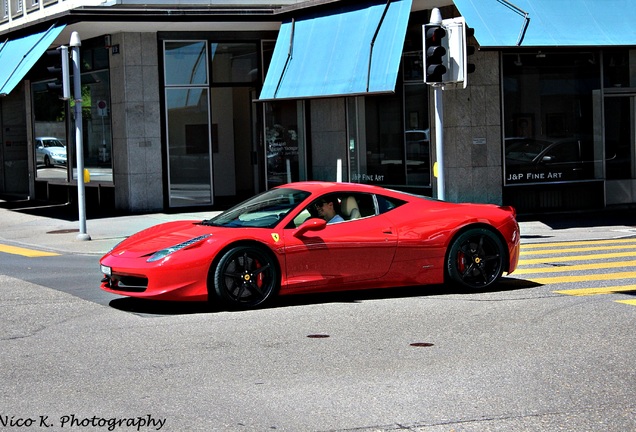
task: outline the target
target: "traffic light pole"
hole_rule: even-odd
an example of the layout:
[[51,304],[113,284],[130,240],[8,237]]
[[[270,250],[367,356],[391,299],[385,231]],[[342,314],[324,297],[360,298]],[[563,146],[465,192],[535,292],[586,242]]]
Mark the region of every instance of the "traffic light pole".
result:
[[474,30],[466,26],[465,19],[461,17],[443,20],[439,8],[432,8],[429,24],[422,25],[423,35],[424,82],[432,87],[434,93],[436,161],[433,168],[436,181],[438,199],[445,200],[444,148],[443,101],[443,91],[467,87],[467,76],[475,70],[474,64],[469,63],[468,56],[474,53],[475,47],[467,44],[467,38],[473,35]]
[[438,8],[433,8],[431,12],[430,22],[423,26],[424,81],[432,87],[434,94],[435,128],[435,154],[436,160],[433,173],[436,178],[437,194],[437,199],[441,200],[445,200],[445,191],[443,127],[443,94],[444,76],[448,70],[447,50],[444,46],[446,43],[447,32],[442,25],[443,20],[440,12]]
[[76,148],[77,170],[78,207],[79,221],[79,233],[76,239],[84,241],[91,240],[91,236],[87,234],[86,223],[86,211],[85,196],[84,173],[83,138],[82,98],[81,84],[80,53],[81,40],[77,31],[71,34],[70,44],[72,51],[73,77],[73,88],[75,119],[75,136]]
[[435,171],[435,175],[437,179],[437,199],[441,200],[445,200],[444,160],[443,129],[443,90],[440,84],[432,85],[434,92],[435,126],[436,156]]

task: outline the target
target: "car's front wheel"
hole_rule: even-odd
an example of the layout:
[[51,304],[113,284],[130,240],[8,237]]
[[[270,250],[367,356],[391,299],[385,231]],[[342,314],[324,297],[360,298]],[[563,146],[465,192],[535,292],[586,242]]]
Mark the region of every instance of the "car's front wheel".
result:
[[499,237],[493,231],[483,228],[472,228],[459,235],[452,243],[449,250],[446,263],[447,273],[450,279],[461,287],[473,290],[479,290],[487,288],[499,280],[504,270],[505,249]]
[[255,246],[236,246],[224,253],[216,266],[211,272],[212,279],[211,284],[214,291],[214,297],[220,301],[222,305],[230,309],[246,309],[261,306],[277,294],[280,283],[280,275],[275,259],[270,252]]

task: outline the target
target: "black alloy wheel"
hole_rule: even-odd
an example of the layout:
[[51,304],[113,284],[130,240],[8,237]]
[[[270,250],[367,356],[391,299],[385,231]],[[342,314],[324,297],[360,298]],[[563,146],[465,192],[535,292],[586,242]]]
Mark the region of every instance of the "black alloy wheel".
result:
[[238,246],[229,250],[222,256],[213,272],[212,284],[215,296],[224,306],[230,309],[247,309],[261,306],[277,294],[280,283],[280,275],[274,258],[271,253],[261,248],[253,246]]
[[505,250],[501,240],[493,231],[483,228],[473,228],[459,235],[451,245],[447,258],[447,273],[451,280],[463,288],[474,290],[482,290],[497,282],[500,278],[504,269]]

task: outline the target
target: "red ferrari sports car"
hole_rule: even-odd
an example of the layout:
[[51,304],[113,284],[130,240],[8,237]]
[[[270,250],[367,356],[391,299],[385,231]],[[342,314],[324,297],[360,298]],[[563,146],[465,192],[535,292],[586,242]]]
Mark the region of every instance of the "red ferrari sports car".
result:
[[[142,231],[129,237],[116,246],[100,260],[103,277],[101,288],[112,293],[134,297],[165,300],[211,300],[231,309],[256,307],[279,295],[301,293],[451,283],[470,290],[481,290],[497,282],[504,272],[511,273],[518,266],[520,235],[514,208],[488,204],[460,204],[444,202],[364,184],[315,182],[301,182],[281,186],[260,194],[208,220],[169,222]],[[323,205],[340,215],[327,223]]]

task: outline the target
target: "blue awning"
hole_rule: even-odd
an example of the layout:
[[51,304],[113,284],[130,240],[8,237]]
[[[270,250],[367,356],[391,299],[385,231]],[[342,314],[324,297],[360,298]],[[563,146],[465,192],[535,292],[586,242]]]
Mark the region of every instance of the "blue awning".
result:
[[261,94],[260,100],[308,98],[386,92],[394,92],[412,0],[394,0],[388,3],[377,1],[354,5],[347,5],[289,21],[282,24]]
[[585,46],[636,46],[636,1],[630,0],[454,0],[455,5],[466,20],[467,25],[475,29],[474,35],[481,47],[512,47],[517,46],[530,47]]
[[43,32],[34,34],[18,39],[8,40],[0,44],[0,63],[2,66],[0,69],[0,96],[6,96],[15,88],[46,50],[50,47],[53,42],[65,27],[63,24],[62,26],[54,26]]

